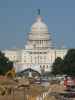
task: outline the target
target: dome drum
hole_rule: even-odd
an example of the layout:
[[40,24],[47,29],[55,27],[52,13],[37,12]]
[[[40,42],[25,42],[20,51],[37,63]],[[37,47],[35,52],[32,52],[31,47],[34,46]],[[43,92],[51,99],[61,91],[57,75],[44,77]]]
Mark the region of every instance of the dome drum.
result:
[[36,36],[38,37],[29,37],[29,40],[49,40],[51,38],[47,37],[42,37]]
[[42,35],[44,34],[35,34],[37,35],[30,34],[28,38],[30,40],[35,40],[44,39],[42,40],[46,39],[44,40],[49,40],[50,38],[48,34]]

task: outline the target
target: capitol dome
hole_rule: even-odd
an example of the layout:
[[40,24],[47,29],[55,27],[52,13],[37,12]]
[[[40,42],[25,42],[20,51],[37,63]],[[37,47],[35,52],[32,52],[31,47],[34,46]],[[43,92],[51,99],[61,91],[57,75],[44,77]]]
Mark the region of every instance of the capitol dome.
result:
[[44,33],[48,33],[48,27],[44,22],[41,16],[38,16],[36,19],[36,20],[33,24],[31,28],[31,32],[34,33],[41,33],[39,32]]

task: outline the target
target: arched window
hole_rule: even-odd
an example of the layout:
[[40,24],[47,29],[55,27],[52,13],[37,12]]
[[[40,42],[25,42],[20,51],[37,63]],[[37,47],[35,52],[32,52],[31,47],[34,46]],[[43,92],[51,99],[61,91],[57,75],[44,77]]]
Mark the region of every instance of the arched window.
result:
[[45,68],[45,65],[43,65],[43,68]]
[[48,65],[45,67],[48,68]]
[[42,68],[42,66],[40,64],[40,68]]

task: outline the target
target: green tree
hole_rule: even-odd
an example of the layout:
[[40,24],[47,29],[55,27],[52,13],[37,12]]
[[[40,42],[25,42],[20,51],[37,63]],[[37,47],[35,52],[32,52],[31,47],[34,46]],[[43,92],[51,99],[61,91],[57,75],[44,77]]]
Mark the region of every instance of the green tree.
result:
[[57,58],[56,59],[52,66],[52,72],[54,75],[59,74],[65,74],[75,76],[75,49],[72,49],[68,50],[68,51],[66,55],[63,60],[60,58],[59,57]]
[[55,61],[52,66],[52,74],[57,75],[58,74],[62,74],[62,66],[63,60],[59,57],[58,56],[55,60]]
[[64,74],[73,75],[75,76],[75,49],[70,49],[64,58],[63,63],[63,72]]
[[10,70],[13,68],[13,63],[14,62],[10,61],[9,60],[6,56],[5,58],[4,52],[3,54],[0,50],[0,75],[4,75]]

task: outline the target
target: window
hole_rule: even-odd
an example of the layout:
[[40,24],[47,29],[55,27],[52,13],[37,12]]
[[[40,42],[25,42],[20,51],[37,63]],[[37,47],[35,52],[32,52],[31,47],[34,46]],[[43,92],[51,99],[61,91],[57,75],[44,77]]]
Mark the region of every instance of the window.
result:
[[42,67],[40,64],[40,69]]
[[23,61],[26,62],[26,60]]
[[48,65],[45,67],[48,68]]
[[43,65],[43,68],[45,68],[45,65]]

